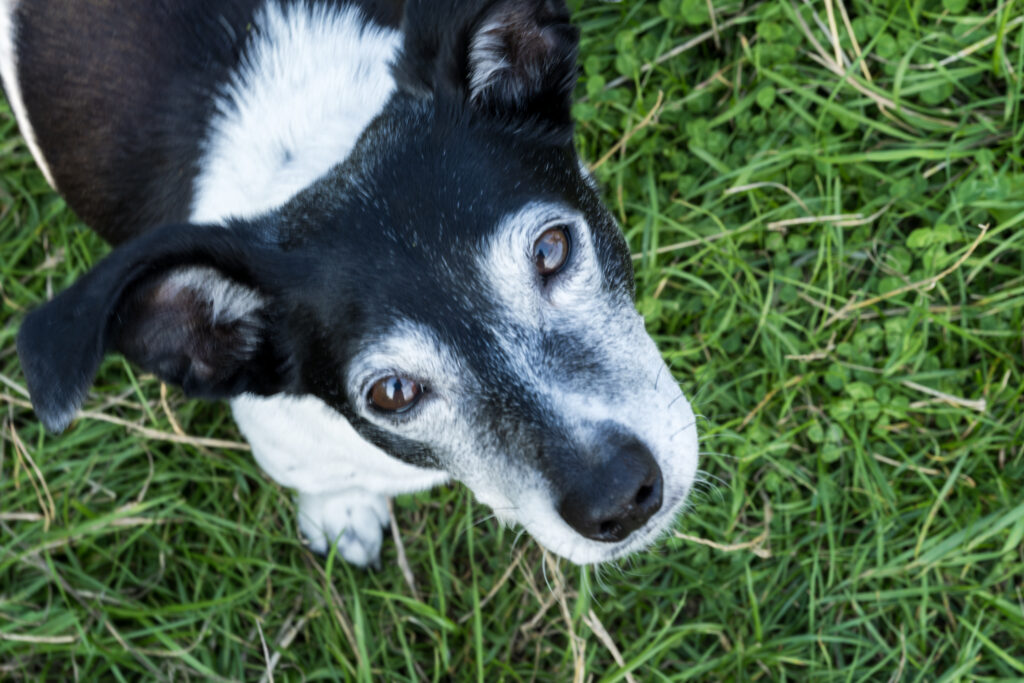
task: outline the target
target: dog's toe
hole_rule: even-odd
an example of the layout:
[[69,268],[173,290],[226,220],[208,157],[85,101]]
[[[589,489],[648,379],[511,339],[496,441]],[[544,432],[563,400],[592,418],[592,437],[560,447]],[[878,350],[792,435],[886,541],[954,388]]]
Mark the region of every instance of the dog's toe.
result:
[[382,538],[382,534],[379,528],[367,534],[365,529],[360,533],[355,532],[352,528],[346,529],[337,542],[339,553],[349,562],[358,566],[371,567],[375,569],[380,567],[379,555]]
[[358,566],[379,566],[379,557],[383,536],[383,528],[388,522],[386,498],[381,495],[360,489],[351,489],[327,494],[299,494],[299,521],[302,532],[309,539],[310,547],[318,553],[326,554],[329,549],[329,543],[336,543],[339,552],[346,561]]

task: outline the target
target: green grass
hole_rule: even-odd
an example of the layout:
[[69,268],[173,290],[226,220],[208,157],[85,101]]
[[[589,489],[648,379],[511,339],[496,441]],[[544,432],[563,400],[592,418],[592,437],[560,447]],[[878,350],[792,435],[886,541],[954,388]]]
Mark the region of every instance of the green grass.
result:
[[[716,3],[715,33],[686,46],[711,27],[705,0],[594,3],[574,2],[583,36],[578,138],[586,159],[608,158],[596,171],[637,255],[638,307],[702,417],[702,466],[712,483],[699,491],[678,532],[715,545],[675,537],[617,568],[583,570],[545,557],[534,542],[502,528],[458,486],[397,500],[395,508],[416,590],[403,579],[394,542],[385,543],[382,571],[366,573],[311,554],[299,543],[290,495],[261,474],[244,450],[142,437],[139,427],[173,436],[172,415],[191,436],[237,441],[226,406],[188,402],[174,389],[163,406],[158,383],[113,358],[105,364],[82,418],[62,437],[46,436],[25,404],[13,337],[24,312],[82,275],[106,250],[46,187],[5,108],[0,110],[0,367],[0,679],[260,679],[272,661],[274,679],[557,681],[796,679],[891,680],[1003,680],[1024,678],[1024,125],[1024,5],[943,0]],[[836,67],[828,8],[832,5],[843,64]],[[847,9],[857,45],[846,28],[840,5]]]

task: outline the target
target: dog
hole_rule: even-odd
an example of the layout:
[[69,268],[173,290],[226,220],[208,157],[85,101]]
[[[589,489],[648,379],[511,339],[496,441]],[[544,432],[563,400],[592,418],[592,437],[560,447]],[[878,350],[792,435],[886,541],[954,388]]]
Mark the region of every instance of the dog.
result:
[[623,235],[573,146],[572,95],[577,78],[578,33],[562,0],[82,0],[0,0],[0,74],[11,110],[39,167],[80,218],[114,246],[110,254],[71,287],[25,317],[16,342],[35,411],[48,430],[61,433],[71,423],[105,354],[115,352],[193,397],[229,400],[238,426],[267,475],[296,492],[300,530],[316,552],[332,548],[356,566],[378,561],[388,497],[458,480],[504,522],[520,524],[546,549],[577,564],[604,563],[645,548],[672,526],[696,478],[698,439],[694,414],[636,312],[632,261]]

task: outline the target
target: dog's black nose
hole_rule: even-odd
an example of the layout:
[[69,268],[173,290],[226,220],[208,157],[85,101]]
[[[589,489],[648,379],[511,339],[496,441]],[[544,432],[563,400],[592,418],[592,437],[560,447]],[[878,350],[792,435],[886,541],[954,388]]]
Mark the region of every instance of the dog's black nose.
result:
[[584,472],[580,472],[577,480],[560,502],[559,513],[570,526],[588,539],[604,542],[616,542],[624,539],[641,526],[661,507],[663,495],[663,483],[661,471],[649,450],[634,437],[618,445],[617,451],[598,465]]

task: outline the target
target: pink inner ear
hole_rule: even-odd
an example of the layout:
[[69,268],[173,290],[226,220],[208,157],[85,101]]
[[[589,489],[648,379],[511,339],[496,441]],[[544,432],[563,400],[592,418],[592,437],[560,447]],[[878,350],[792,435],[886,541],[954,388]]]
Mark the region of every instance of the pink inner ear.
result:
[[260,311],[265,303],[255,291],[229,279],[213,268],[196,266],[175,269],[141,290],[122,307],[114,346],[133,362],[173,383],[208,382],[217,378],[222,371],[237,367],[251,357],[259,345],[261,336]]
[[469,58],[470,70],[470,90],[473,100],[479,100],[491,90],[500,98],[512,102],[520,101],[541,85],[547,68],[558,65],[559,32],[553,25],[546,25],[536,8],[529,7],[530,3],[507,3],[498,9],[483,23],[471,42]]
[[154,295],[154,302],[163,301],[170,304],[173,299],[183,296],[191,296],[209,305],[211,322],[215,324],[226,324],[254,316],[264,304],[260,296],[253,290],[230,280],[213,268],[203,267],[189,267],[175,270],[160,285]]

